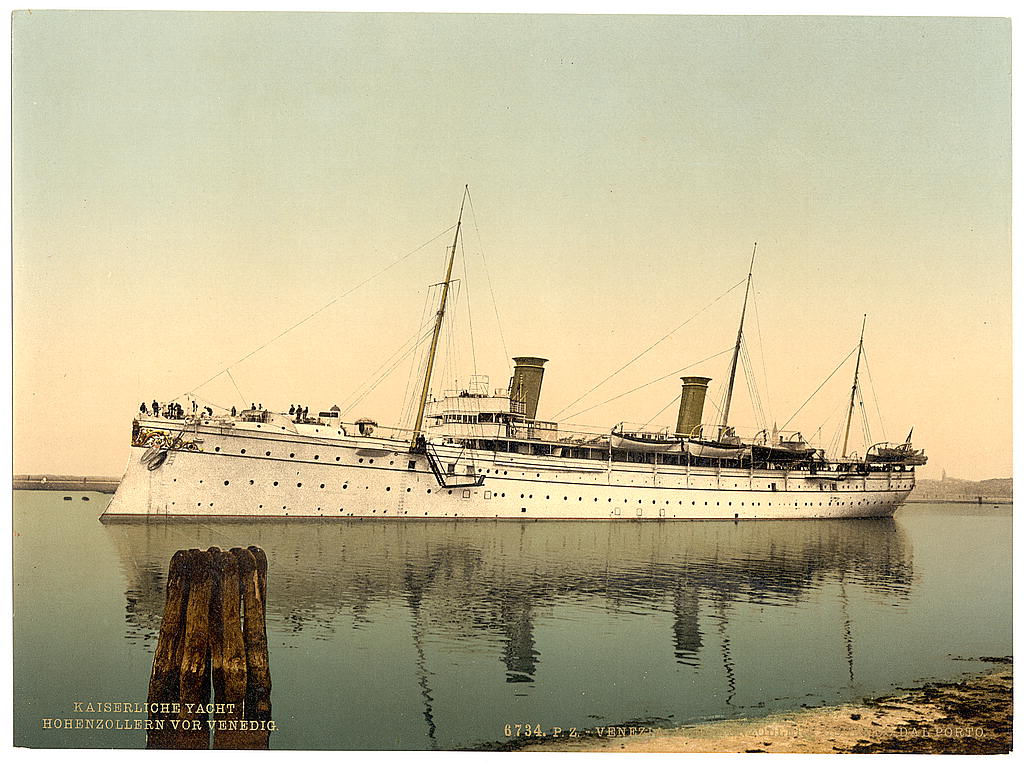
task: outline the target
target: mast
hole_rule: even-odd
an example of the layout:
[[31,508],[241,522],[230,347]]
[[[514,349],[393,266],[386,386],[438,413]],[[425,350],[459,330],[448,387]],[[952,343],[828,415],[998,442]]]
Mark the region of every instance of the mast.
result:
[[719,439],[720,441],[727,427],[740,351],[744,322],[752,276],[752,269],[756,252],[756,241],[753,250],[748,275],[741,316],[732,358],[722,420],[722,425],[719,429]]
[[845,431],[842,458],[846,457],[850,430],[855,401],[856,392],[858,387],[859,365],[863,348],[864,330],[866,323],[866,313],[862,322],[862,327],[858,349],[853,385],[851,391],[851,397]]
[[417,414],[412,436],[411,449],[415,449],[421,434],[424,414],[435,358],[437,345],[443,322],[449,290],[457,243],[461,227],[461,222],[465,201],[468,194],[468,185],[466,185],[461,205],[453,243],[448,261],[438,310],[436,316],[423,383]]

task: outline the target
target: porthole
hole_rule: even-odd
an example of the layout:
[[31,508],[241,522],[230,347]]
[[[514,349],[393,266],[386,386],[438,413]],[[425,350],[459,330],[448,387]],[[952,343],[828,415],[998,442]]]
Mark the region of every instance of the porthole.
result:
[[340,456],[338,456],[337,458],[336,456],[336,461],[340,461]]
[[391,490],[391,487],[389,486],[384,490],[389,491]]
[[224,486],[228,486],[229,485],[229,481],[227,480],[224,481]]
[[318,460],[320,458],[319,455],[314,455],[314,460]]
[[289,456],[289,458],[294,458],[295,454],[294,453],[290,453]]
[[349,488],[348,487],[348,484],[343,484],[342,488],[345,489]]
[[242,448],[244,449],[240,449],[240,454],[244,454],[246,453],[246,449]]
[[254,480],[249,480],[249,484],[252,485],[254,484]]
[[271,452],[269,450],[265,452],[266,457],[271,455]]
[[214,448],[215,452],[218,452],[222,449],[218,446]]
[[325,487],[325,484],[322,483],[318,486],[322,489],[326,488]]
[[296,484],[297,488],[298,488],[302,486],[302,484],[303,483],[299,482]]
[[279,485],[280,484],[276,481],[274,481],[273,484],[275,487]]

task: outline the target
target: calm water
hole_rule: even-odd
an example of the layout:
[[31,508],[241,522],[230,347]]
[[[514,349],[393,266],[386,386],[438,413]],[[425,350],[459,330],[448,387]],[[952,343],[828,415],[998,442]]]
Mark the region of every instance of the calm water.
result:
[[403,522],[99,524],[98,516],[109,497],[86,493],[15,492],[15,744],[40,747],[144,747],[144,731],[43,730],[42,717],[71,717],[72,701],[144,701],[161,616],[167,564],[177,549],[261,545],[269,555],[268,628],[275,722],[272,749],[450,749],[503,739],[507,722],[583,728],[615,724],[677,724],[833,703],[931,679],[948,679],[989,665],[968,658],[1011,654],[1011,507],[909,504],[891,521],[692,523],[549,523]]

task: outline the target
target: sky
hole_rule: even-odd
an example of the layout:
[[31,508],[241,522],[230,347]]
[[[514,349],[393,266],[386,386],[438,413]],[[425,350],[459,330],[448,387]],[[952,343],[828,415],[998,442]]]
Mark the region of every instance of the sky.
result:
[[[118,475],[127,461],[131,419],[139,404],[194,392],[200,405],[342,406],[350,420],[363,416],[398,425],[415,383],[416,353],[377,378],[429,320],[466,184],[468,188],[450,336],[446,334],[435,389],[467,385],[473,373],[489,374],[491,387],[506,387],[511,356],[549,358],[539,414],[605,430],[620,421],[670,427],[681,374],[712,376],[706,422],[720,403],[753,246],[757,242],[745,336],[762,409],[758,413],[741,373],[730,419],[745,434],[775,422],[828,447],[842,429],[853,376],[853,357],[797,412],[854,347],[867,314],[861,377],[871,440],[902,440],[910,428],[931,459],[921,477],[1008,478],[1012,467],[1010,229],[1010,25],[1007,19],[940,18],[18,12],[12,21],[14,472]],[[858,414],[850,446],[866,445]]]

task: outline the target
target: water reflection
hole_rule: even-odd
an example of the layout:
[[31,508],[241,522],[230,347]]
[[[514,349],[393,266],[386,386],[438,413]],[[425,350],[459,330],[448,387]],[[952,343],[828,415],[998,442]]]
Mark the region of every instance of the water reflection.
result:
[[421,646],[425,635],[453,640],[482,638],[500,643],[507,682],[534,682],[540,657],[534,629],[538,614],[561,605],[597,609],[613,615],[669,610],[673,617],[671,640],[664,642],[678,663],[696,668],[706,632],[702,625],[715,628],[728,680],[734,689],[727,626],[733,604],[795,605],[826,582],[839,582],[843,590],[844,634],[852,680],[852,644],[844,586],[852,582],[895,604],[908,594],[914,577],[910,552],[900,527],[893,520],[863,521],[732,523],[339,522],[329,523],[124,523],[105,526],[117,548],[126,578],[126,635],[152,642],[158,629],[167,561],[174,551],[194,544],[259,544],[266,550],[272,570],[267,624],[280,632],[332,639],[339,614],[346,610],[359,625],[372,623],[374,605],[402,603],[411,614],[421,689],[431,724],[429,676]]

